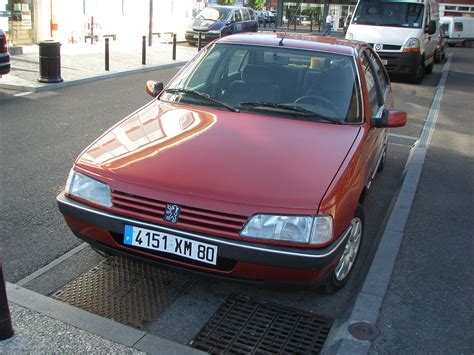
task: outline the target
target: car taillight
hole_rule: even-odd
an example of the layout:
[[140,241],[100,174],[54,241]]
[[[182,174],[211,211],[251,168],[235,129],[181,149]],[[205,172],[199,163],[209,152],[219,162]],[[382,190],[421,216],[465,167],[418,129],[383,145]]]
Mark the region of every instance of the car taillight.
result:
[[1,41],[0,46],[1,52],[7,52],[7,39],[5,34],[4,34]]

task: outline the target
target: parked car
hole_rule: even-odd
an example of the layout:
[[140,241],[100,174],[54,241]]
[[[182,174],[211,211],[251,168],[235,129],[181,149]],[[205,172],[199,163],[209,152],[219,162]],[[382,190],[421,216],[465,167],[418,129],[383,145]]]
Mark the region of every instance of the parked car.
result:
[[265,24],[267,23],[267,19],[263,11],[257,11],[257,19],[259,24]]
[[251,13],[247,7],[229,6],[215,6],[204,8],[194,19],[191,25],[191,28],[186,31],[185,36],[186,41],[190,44],[197,44],[200,32],[202,44],[206,44],[217,38],[232,34],[246,32],[256,32],[258,29],[258,21]]
[[273,12],[269,11],[265,11],[266,15],[267,13],[268,22],[271,23],[276,23],[276,16]]
[[440,22],[445,29],[444,33],[447,40],[447,44],[451,47],[455,46],[456,44],[460,44],[465,47],[471,47],[474,43],[474,18],[470,17],[441,17]]
[[64,192],[57,197],[59,208],[68,225],[77,237],[106,252],[179,269],[243,280],[297,284],[320,284],[326,292],[333,292],[347,282],[364,239],[364,199],[377,172],[383,168],[386,157],[389,127],[405,126],[406,113],[392,110],[393,100],[389,78],[377,54],[366,43],[294,34],[236,34],[219,39],[198,53],[163,89],[163,83],[148,81],[147,93],[156,98],[109,129],[84,150],[75,161],[69,175]]
[[441,63],[445,58],[445,49],[447,41],[446,37],[445,36],[445,28],[442,26],[440,26],[439,33],[439,38],[438,43],[435,49],[434,59],[435,63]]
[[7,37],[3,30],[1,28],[0,31],[0,77],[3,75],[8,74],[10,71],[11,66],[10,63],[10,55],[8,51],[7,42]]

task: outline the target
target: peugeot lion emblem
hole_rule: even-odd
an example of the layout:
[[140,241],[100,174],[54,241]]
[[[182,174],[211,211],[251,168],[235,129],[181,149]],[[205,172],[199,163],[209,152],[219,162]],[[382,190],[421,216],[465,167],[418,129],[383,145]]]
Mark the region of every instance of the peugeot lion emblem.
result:
[[164,216],[164,220],[173,223],[177,223],[178,221],[179,216],[181,207],[179,205],[173,204],[167,204],[165,210]]

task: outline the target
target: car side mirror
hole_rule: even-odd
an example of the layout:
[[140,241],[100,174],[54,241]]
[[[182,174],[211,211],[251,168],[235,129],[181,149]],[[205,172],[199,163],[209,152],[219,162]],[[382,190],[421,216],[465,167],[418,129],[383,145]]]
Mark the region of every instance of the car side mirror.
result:
[[373,119],[373,125],[377,128],[389,128],[402,127],[406,125],[407,119],[407,113],[403,111],[389,110],[384,110],[382,117]]
[[436,33],[436,21],[432,20],[431,19],[425,31],[430,35],[432,35]]
[[150,80],[146,82],[146,92],[149,96],[156,97],[163,91],[164,86],[162,82],[158,82],[151,80]]

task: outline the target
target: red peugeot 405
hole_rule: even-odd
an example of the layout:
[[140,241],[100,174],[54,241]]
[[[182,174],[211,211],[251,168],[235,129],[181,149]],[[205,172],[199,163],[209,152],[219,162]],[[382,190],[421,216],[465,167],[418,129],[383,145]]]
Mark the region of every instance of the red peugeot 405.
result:
[[57,198],[60,210],[74,234],[102,251],[167,266],[237,279],[283,283],[321,285],[328,292],[338,289],[347,282],[363,239],[364,223],[362,200],[377,171],[383,167],[387,149],[388,128],[406,125],[406,113],[392,110],[392,94],[389,78],[376,53],[365,43],[319,37],[273,33],[234,35],[217,40],[206,47],[164,87],[162,83],[149,81],[145,89],[155,99],[121,121],[88,146],[76,160],[69,175],[65,189]]

